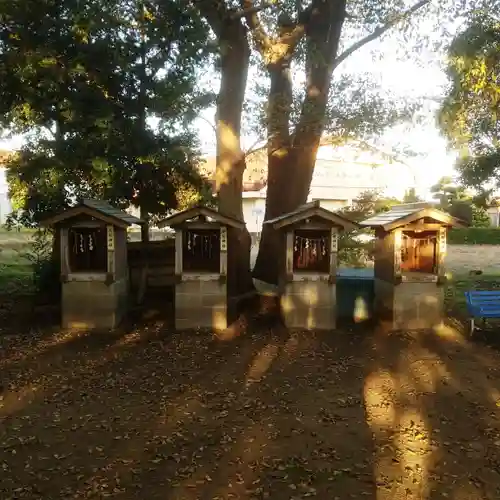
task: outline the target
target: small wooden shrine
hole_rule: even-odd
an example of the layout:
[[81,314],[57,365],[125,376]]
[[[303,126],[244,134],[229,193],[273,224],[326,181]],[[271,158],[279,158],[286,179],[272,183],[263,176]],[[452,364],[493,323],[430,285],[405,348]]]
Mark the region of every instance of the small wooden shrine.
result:
[[393,206],[388,212],[378,214],[360,223],[361,226],[375,228],[375,312],[380,319],[387,320],[393,329],[415,329],[432,327],[441,323],[443,319],[444,295],[443,285],[446,279],[444,262],[446,253],[447,230],[452,227],[465,227],[466,223],[435,208],[430,203],[411,203]]
[[282,233],[283,258],[280,267],[280,284],[281,304],[286,325],[290,328],[313,329],[334,329],[336,325],[336,284],[338,241],[339,231],[357,229],[357,224],[341,215],[322,208],[318,200],[301,206],[295,211],[265,222]]
[[244,222],[225,216],[210,208],[202,206],[196,207],[177,213],[160,222],[157,227],[171,227],[176,230],[175,263],[176,284],[175,289],[175,321],[176,329],[208,328],[216,330],[222,330],[227,327],[227,289],[226,282],[227,272],[228,230],[245,228]]
[[129,282],[127,256],[127,228],[133,224],[142,224],[141,220],[112,206],[107,202],[96,200],[83,200],[78,204],[44,221],[42,225],[53,227],[60,242],[61,275],[62,287],[62,328],[79,329],[113,329],[119,324],[127,312],[129,291]]

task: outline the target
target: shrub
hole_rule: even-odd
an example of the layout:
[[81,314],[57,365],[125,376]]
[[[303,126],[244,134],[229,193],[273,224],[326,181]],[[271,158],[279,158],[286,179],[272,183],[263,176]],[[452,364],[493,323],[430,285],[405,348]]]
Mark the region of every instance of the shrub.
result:
[[487,212],[483,208],[474,206],[473,204],[472,209],[472,223],[473,227],[480,228],[491,228],[491,221],[489,216]]
[[33,282],[34,288],[37,294],[43,295],[51,301],[57,300],[60,296],[60,287],[59,262],[52,256],[53,242],[52,234],[49,230],[43,229],[39,229],[34,232],[29,241],[29,248],[20,254],[31,263],[33,274]]
[[468,245],[481,244],[500,245],[500,228],[493,228],[471,227],[467,228],[453,229],[449,231],[448,240],[449,244],[457,244]]
[[347,267],[362,268],[367,267],[367,264],[373,259],[374,243],[373,241],[363,241],[355,237],[355,235],[348,233],[341,233],[339,239],[338,256],[339,264]]

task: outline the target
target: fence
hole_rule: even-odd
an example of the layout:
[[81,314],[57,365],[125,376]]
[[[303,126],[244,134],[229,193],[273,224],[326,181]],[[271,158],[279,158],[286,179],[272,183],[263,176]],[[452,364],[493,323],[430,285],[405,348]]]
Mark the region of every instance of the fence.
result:
[[147,264],[147,289],[150,290],[174,286],[175,262],[175,240],[171,238],[163,240],[146,242],[128,242],[128,259],[130,274],[130,280],[132,289],[136,289],[140,287],[141,279],[144,268]]

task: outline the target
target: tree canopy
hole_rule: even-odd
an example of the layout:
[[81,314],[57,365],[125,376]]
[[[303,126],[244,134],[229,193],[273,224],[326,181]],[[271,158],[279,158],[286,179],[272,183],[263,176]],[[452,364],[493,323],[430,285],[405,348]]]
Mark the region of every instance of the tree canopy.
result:
[[102,2],[65,0],[58,2],[51,0],[15,0],[1,3],[0,12],[3,27],[0,34],[0,125],[11,133],[26,134],[26,144],[8,164],[8,179],[15,207],[38,217],[47,211],[60,208],[78,196],[99,196],[121,205],[135,204],[147,213],[159,215],[179,205],[178,192],[187,200],[186,190],[195,196],[204,183],[195,169],[198,160],[195,137],[189,126],[201,107],[212,99],[197,85],[198,66],[210,56],[206,43],[208,35],[206,23],[183,1],[109,0]]
[[439,120],[442,129],[453,147],[460,151],[460,157],[457,165],[464,182],[468,185],[480,188],[490,187],[495,188],[500,185],[500,124],[499,119],[500,107],[500,19],[495,11],[486,11],[472,18],[467,28],[456,37],[450,47],[447,68],[450,84],[447,96],[440,111]]
[[473,196],[465,186],[458,184],[449,176],[443,176],[430,190],[438,204],[439,208],[449,213],[453,216],[463,220],[475,227],[490,227],[490,219],[484,207],[484,201],[481,196]]

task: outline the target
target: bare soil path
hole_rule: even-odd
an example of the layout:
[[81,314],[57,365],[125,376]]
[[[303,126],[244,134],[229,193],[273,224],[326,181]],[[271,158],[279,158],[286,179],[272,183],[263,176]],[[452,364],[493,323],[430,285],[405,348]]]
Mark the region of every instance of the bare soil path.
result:
[[420,499],[492,500],[500,497],[500,353],[493,348],[464,341],[451,330],[403,334],[337,332],[323,335],[262,332],[227,343],[216,343],[204,334],[171,334],[149,327],[121,337],[103,336],[73,337],[62,333],[0,336],[0,366],[2,393],[0,404],[0,499],[62,499],[96,498],[185,500],[248,499]]

